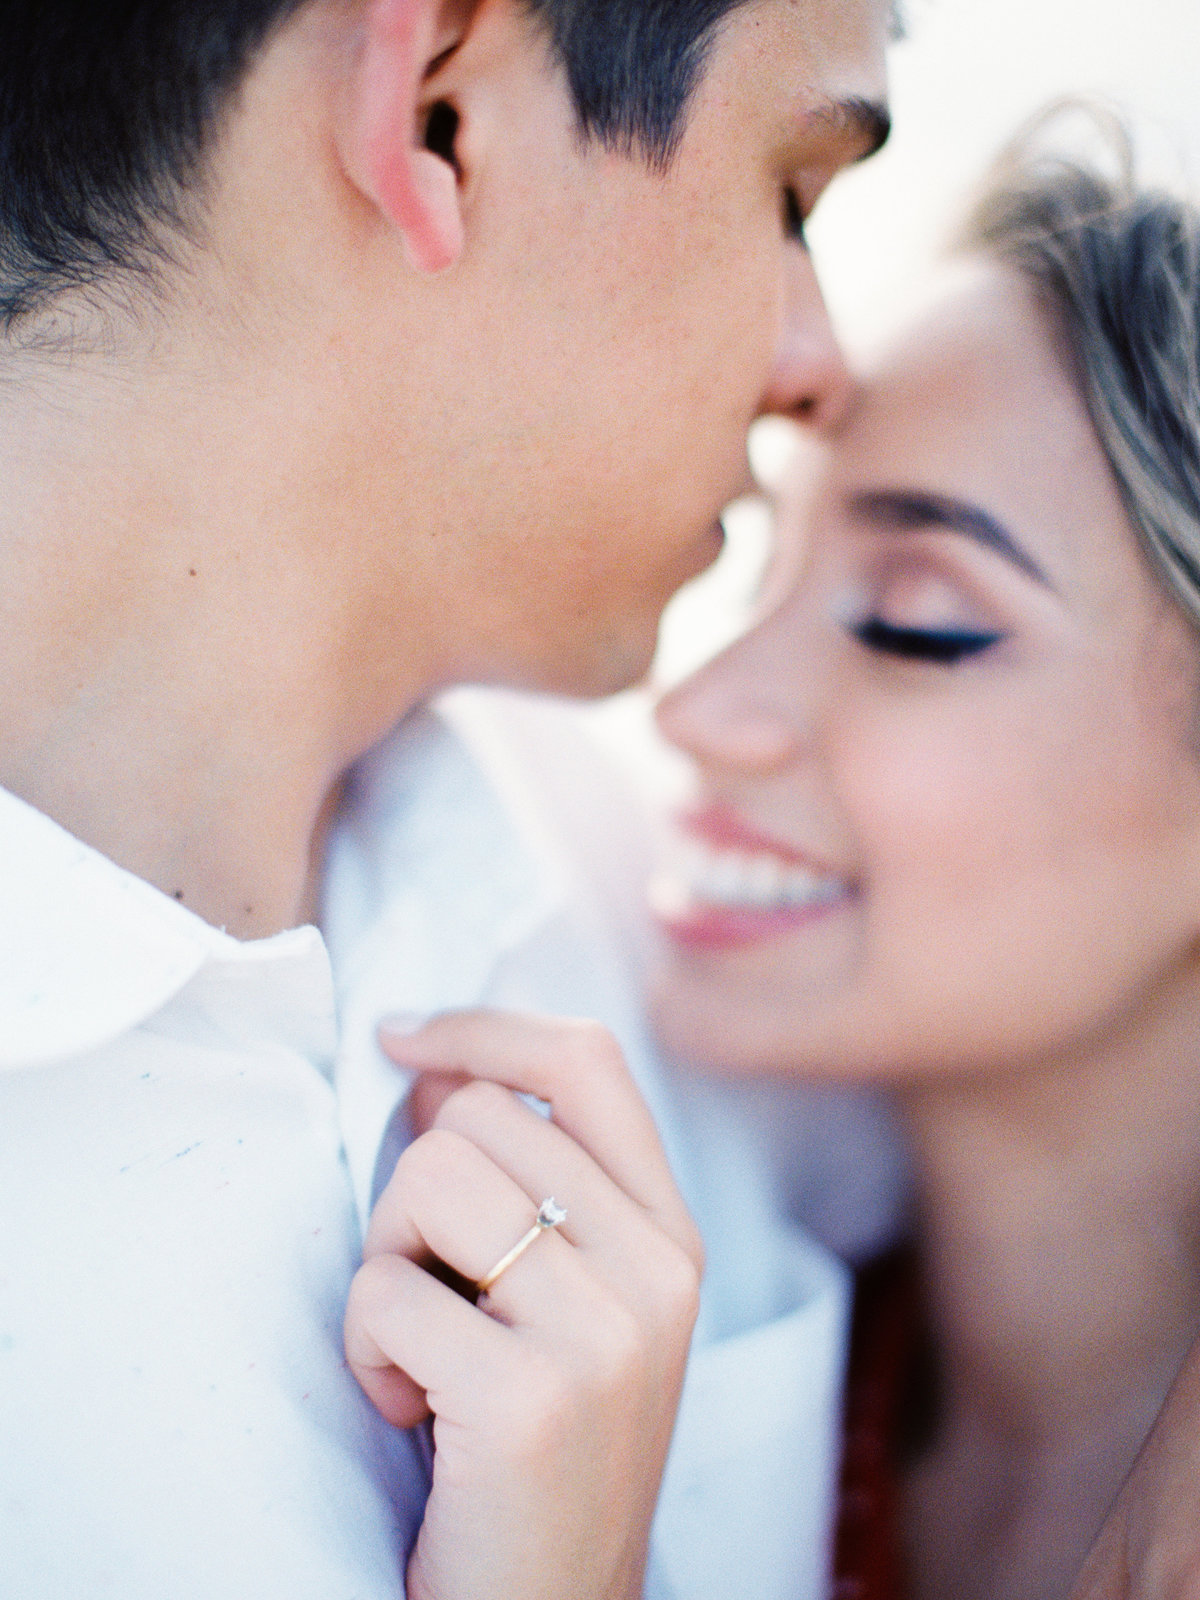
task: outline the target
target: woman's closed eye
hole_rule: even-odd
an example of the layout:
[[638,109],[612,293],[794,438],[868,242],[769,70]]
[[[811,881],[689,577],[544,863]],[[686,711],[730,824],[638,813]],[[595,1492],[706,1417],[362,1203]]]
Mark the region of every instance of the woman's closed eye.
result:
[[855,601],[841,612],[848,633],[865,649],[906,662],[951,668],[988,650],[1005,636],[989,606],[943,570],[922,561],[888,565],[859,591]]
[[849,631],[863,646],[876,652],[914,661],[946,666],[953,666],[988,649],[1002,640],[1004,636],[1000,631],[959,626],[937,627],[902,625],[891,622],[877,614],[849,625]]

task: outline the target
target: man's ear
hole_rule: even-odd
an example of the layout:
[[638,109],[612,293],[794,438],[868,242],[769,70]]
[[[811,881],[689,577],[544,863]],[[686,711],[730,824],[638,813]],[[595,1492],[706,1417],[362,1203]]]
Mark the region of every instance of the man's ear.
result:
[[348,98],[338,140],[345,169],[354,183],[400,233],[415,270],[431,274],[449,269],[460,257],[464,240],[459,167],[455,150],[457,113],[450,102],[435,99],[432,86],[438,67],[454,55],[463,40],[476,7],[467,0],[364,0],[361,28],[349,74]]

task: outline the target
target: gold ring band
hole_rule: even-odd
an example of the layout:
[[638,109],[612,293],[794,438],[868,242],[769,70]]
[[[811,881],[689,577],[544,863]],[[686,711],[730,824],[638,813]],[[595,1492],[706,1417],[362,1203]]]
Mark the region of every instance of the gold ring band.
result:
[[542,1234],[559,1226],[567,1219],[567,1212],[551,1197],[543,1201],[539,1208],[534,1224],[476,1285],[477,1296],[486,1294],[498,1280]]

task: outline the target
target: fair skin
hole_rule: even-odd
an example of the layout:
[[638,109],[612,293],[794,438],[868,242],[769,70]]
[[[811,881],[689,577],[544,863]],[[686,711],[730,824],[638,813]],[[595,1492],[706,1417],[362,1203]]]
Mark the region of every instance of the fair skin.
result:
[[1200,1350],[1197,1346],[1185,1362],[1160,1417],[1071,1591],[1071,1600],[1194,1600],[1200,1593],[1200,1515],[1197,1487],[1200,1482]]
[[[841,407],[847,383],[807,254],[789,219],[880,138],[887,9],[876,0],[752,0],[718,32],[675,157],[666,170],[580,139],[566,80],[519,0],[309,0],[266,42],[211,151],[195,230],[149,295],[136,283],[64,299],[13,337],[0,390],[0,665],[0,784],[212,923],[246,939],[273,934],[313,915],[324,837],[346,769],[416,704],[447,683],[480,679],[592,694],[624,685],[645,669],[665,599],[717,554],[720,508],[744,484],[746,426],[763,410],[821,424]],[[646,1528],[688,1334],[698,1268],[696,1242],[606,1037],[569,1032],[556,1075],[496,1024],[452,1037],[449,1065],[550,1099],[559,1123],[531,1125],[504,1100],[452,1099],[430,1136],[469,1162],[474,1206],[495,1231],[472,1236],[449,1184],[431,1198],[410,1187],[429,1147],[420,1143],[372,1236],[368,1286],[389,1270],[407,1298],[365,1312],[368,1387],[378,1358],[394,1359],[410,1380],[387,1391],[438,1411],[440,1444],[430,1516],[413,1573],[415,1595],[533,1597],[567,1570],[580,1598],[636,1593]],[[431,1241],[476,1276],[523,1230],[546,1185],[528,1177],[535,1154],[562,1171],[571,1229],[539,1246],[482,1313],[404,1262]],[[586,1423],[552,1492],[532,1475],[537,1441],[558,1440],[567,1379]],[[615,1464],[639,1510],[601,1524],[558,1514],[609,1490]],[[434,107],[453,110],[453,151],[425,146]],[[614,1087],[612,1108],[571,1087],[591,1074]],[[450,1374],[424,1366],[424,1349],[473,1357]],[[420,1297],[420,1351],[395,1326]],[[523,1441],[497,1425],[497,1392],[522,1423]],[[662,1270],[617,1274],[608,1250]],[[608,1161],[627,1139],[646,1167]],[[576,1311],[538,1293],[547,1273]]]
[[907,1478],[915,1587],[919,1596],[1028,1600],[1065,1593],[1191,1343],[1200,1314],[1200,1255],[1193,1232],[1200,1154],[1193,1113],[1200,1071],[1200,766],[1195,747],[1196,646],[1188,624],[1150,576],[1050,326],[1021,281],[1001,268],[977,261],[958,268],[872,373],[824,468],[799,548],[781,556],[762,621],[661,705],[662,730],[699,761],[704,801],[684,826],[687,848],[655,890],[669,939],[656,1016],[665,1040],[689,1059],[727,1069],[883,1081],[898,1089],[912,1141],[931,1317],[938,1345],[941,1392],[934,1441]]
[[[433,1489],[407,1578],[408,1600],[432,1600],[447,1593],[559,1600],[560,1595],[635,1600],[642,1592],[650,1523],[670,1440],[697,1303],[702,1247],[669,1172],[659,1139],[614,1040],[596,1025],[479,1013],[439,1018],[413,1037],[384,1036],[397,1059],[424,1073],[415,1120],[425,1131],[406,1151],[373,1216],[347,1315],[347,1351],[352,1369],[384,1417],[404,1428],[433,1415],[436,1458]],[[478,1282],[528,1229],[541,1201],[551,1192],[568,1214],[562,1228],[540,1238],[475,1305],[423,1270],[435,1259]],[[505,1090],[525,1090],[551,1103],[554,1117],[547,1121]],[[491,1083],[436,1076],[466,1065]]]
[[[665,599],[718,552],[720,508],[745,482],[745,428],[762,409],[820,419],[844,394],[844,374],[806,252],[786,227],[788,191],[807,209],[838,167],[870,150],[878,129],[859,104],[881,100],[886,14],[873,0],[835,6],[763,0],[735,12],[723,32],[669,172],[579,141],[567,86],[516,0],[442,7],[431,0],[314,0],[284,28],[258,62],[214,159],[204,236],[161,301],[96,320],[88,305],[59,309],[78,324],[70,359],[18,355],[0,400],[5,560],[0,592],[5,679],[24,686],[0,711],[0,781],[213,922],[250,937],[295,924],[311,906],[315,832],[344,769],[423,696],[451,682],[484,679],[594,694],[626,684],[646,667]],[[456,169],[412,142],[440,101],[457,110]]]

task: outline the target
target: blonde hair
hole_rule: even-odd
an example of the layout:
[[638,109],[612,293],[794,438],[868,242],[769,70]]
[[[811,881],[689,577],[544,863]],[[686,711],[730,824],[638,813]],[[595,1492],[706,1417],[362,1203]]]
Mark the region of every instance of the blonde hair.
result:
[[[1138,185],[1129,133],[1113,114],[1076,101],[1056,103],[1026,125],[998,159],[957,242],[958,249],[981,252],[1017,270],[1030,283],[1057,331],[1145,553],[1193,624],[1200,630],[1200,210],[1179,196]],[[1086,157],[1063,153],[1061,133],[1065,114],[1085,119],[1097,154]]]

